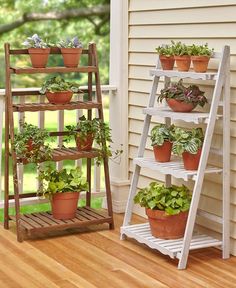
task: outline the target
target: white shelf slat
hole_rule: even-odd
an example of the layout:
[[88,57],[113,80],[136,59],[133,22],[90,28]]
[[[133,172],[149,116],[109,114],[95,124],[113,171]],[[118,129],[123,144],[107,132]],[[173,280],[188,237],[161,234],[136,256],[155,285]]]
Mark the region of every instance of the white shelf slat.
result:
[[[143,168],[148,168],[155,171],[158,171],[166,175],[171,175],[175,177],[176,178],[181,178],[186,181],[191,180],[189,179],[195,180],[197,175],[198,170],[185,170],[184,167],[182,160],[176,157],[172,157],[171,161],[169,162],[158,162],[153,158],[145,158],[137,157],[139,158],[134,158],[133,163]],[[205,174],[214,173],[221,173],[222,169],[217,167],[211,166],[207,166],[206,171],[205,169]]]
[[170,77],[187,78],[195,79],[210,80],[216,80],[217,78],[217,73],[198,73],[191,71],[187,72],[183,72],[175,70],[165,70],[157,69],[153,69],[149,71],[151,76],[157,76],[159,77],[164,76],[172,78]]
[[[151,248],[157,250],[166,255],[168,255],[172,258],[177,258],[179,259],[183,244],[183,238],[170,240],[166,240],[154,237],[151,233],[149,223],[144,223],[142,224],[125,226],[121,227],[121,234],[125,235],[128,237],[136,239],[139,242],[145,244]],[[223,242],[210,236],[197,234],[193,235],[190,246],[190,250],[193,250],[201,248],[210,247],[221,246]]]

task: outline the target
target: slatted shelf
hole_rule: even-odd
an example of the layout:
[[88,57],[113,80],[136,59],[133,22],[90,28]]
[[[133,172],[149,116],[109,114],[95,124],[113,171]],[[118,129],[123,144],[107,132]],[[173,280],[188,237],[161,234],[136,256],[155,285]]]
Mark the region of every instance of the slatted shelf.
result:
[[[184,167],[182,160],[176,157],[172,157],[171,161],[162,163],[160,162],[156,162],[154,158],[144,158],[138,157],[140,158],[134,158],[133,163],[143,168],[148,168],[152,170],[158,171],[166,175],[171,175],[175,177],[176,178],[181,178],[186,181],[191,180],[189,179],[196,180],[197,170],[185,170]],[[223,169],[216,167],[215,167],[208,165],[205,171],[206,174],[213,173],[221,173]]]
[[[145,244],[151,248],[157,250],[166,255],[168,255],[172,258],[176,258],[180,259],[180,256],[183,244],[183,238],[170,240],[161,239],[156,237],[152,236],[150,228],[149,223],[145,223],[141,224],[137,224],[126,226],[121,227],[121,235],[125,235],[130,238],[133,238],[139,242]],[[190,250],[200,249],[201,248],[221,246],[223,242],[210,236],[204,235],[194,234],[191,240]]]
[[[143,109],[143,113],[149,115],[153,116],[157,116],[165,118],[169,118],[173,120],[182,120],[186,122],[191,122],[196,124],[207,123],[208,123],[209,115],[209,113],[202,112],[198,112],[194,111],[186,113],[182,112],[175,112],[171,110],[167,107],[152,107],[154,108],[149,107]],[[221,115],[217,115],[217,120],[221,118],[223,116]]]
[[[53,218],[52,213],[50,212],[42,212],[27,214],[20,214],[20,224],[21,228],[25,230],[29,234],[36,232],[46,232],[56,230],[65,230],[63,229],[82,227],[95,224],[112,223],[112,218],[106,212],[93,209],[89,207],[83,207],[77,209],[76,216],[75,218],[68,220],[60,220]],[[16,216],[9,215],[11,220],[16,221]]]
[[66,104],[60,104],[42,103],[32,103],[18,104],[14,104],[13,107],[13,111],[16,112],[21,112],[28,111],[32,112],[43,111],[51,111],[66,110],[85,109],[101,108],[102,104],[97,102],[89,101],[84,102],[82,101],[73,101]]
[[16,74],[27,74],[44,73],[48,74],[49,73],[66,73],[75,72],[82,73],[97,72],[98,70],[96,66],[79,66],[75,68],[59,67],[53,67],[39,68],[27,67],[23,68],[13,67],[10,68],[11,73]]
[[167,70],[153,69],[151,70],[150,71],[150,75],[153,76],[160,76],[158,77],[164,76],[169,77],[188,78],[194,79],[209,80],[216,80],[217,78],[217,73],[213,73],[209,72],[205,73],[198,73],[190,71],[188,72],[183,72],[176,70]]

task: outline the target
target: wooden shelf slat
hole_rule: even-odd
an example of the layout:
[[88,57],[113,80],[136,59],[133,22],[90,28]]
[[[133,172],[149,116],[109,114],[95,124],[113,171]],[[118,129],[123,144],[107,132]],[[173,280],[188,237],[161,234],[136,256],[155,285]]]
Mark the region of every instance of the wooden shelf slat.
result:
[[32,103],[18,104],[14,104],[13,107],[13,111],[16,112],[23,112],[27,111],[31,112],[46,111],[68,110],[83,109],[91,109],[96,108],[98,109],[102,107],[102,104],[97,102],[89,101],[73,101],[67,104],[61,104],[41,103]]
[[11,73],[16,74],[27,74],[44,73],[48,74],[49,73],[58,73],[56,72],[62,73],[66,73],[75,72],[82,73],[97,72],[98,70],[96,66],[79,66],[74,68],[60,67],[53,67],[39,68],[27,67],[23,68],[11,67],[10,69]]

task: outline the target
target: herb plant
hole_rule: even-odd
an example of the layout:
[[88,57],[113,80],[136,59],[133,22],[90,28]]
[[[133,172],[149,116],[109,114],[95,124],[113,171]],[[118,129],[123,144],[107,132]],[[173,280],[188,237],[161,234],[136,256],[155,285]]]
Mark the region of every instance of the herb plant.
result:
[[44,169],[45,170],[40,170],[38,179],[41,180],[41,184],[38,190],[38,195],[45,197],[50,198],[55,194],[58,193],[73,192],[88,191],[88,183],[85,178],[82,177],[82,173],[79,167],[70,170],[69,172],[65,169],[59,170],[61,171],[56,170],[49,166]]
[[163,142],[166,141],[173,142],[174,138],[174,133],[175,127],[174,125],[168,126],[165,124],[159,124],[155,126],[154,126],[152,130],[151,131],[151,136],[152,146],[161,146],[165,143]]
[[180,41],[176,42],[172,40],[171,41],[171,50],[172,50],[174,55],[177,56],[190,55],[190,53],[189,46],[188,46]]
[[41,39],[37,34],[35,34],[32,36],[27,38],[22,44],[28,48],[48,48],[49,46],[46,42]]
[[175,99],[182,102],[191,103],[195,106],[199,105],[202,107],[207,103],[207,99],[204,95],[205,92],[200,90],[198,86],[196,85],[191,85],[187,87],[183,85],[183,80],[181,79],[176,83],[171,83],[169,87],[162,89],[157,99],[159,103],[163,101],[163,99]]
[[174,55],[173,53],[173,49],[171,45],[166,45],[164,46],[158,46],[156,49],[157,53],[161,56],[163,56],[170,57]]
[[75,93],[79,93],[83,92],[79,89],[79,84],[78,84],[74,82],[70,82],[65,80],[60,76],[55,76],[47,80],[43,83],[42,87],[39,92],[42,94],[44,94],[47,92],[52,92],[67,91],[71,91]]
[[189,47],[190,55],[193,56],[206,56],[211,57],[214,51],[213,47],[211,50],[208,46],[208,43],[204,44],[206,45],[196,45],[194,44]]
[[203,128],[194,128],[190,130],[186,130],[181,128],[176,128],[175,131],[175,141],[174,141],[172,149],[173,153],[180,156],[184,152],[188,152],[192,154],[197,154],[198,150],[202,147],[204,139],[204,135],[202,129]]
[[185,185],[179,186],[173,185],[170,187],[166,187],[159,183],[155,182],[151,182],[148,187],[143,188],[138,192],[134,198],[134,202],[142,207],[148,208],[148,209],[165,211],[166,215],[175,215],[189,210],[191,201],[191,195],[189,190]]
[[81,42],[80,41],[77,36],[75,37],[71,38],[73,39],[68,38],[65,40],[60,40],[57,44],[58,47],[61,48],[82,48],[83,46]]

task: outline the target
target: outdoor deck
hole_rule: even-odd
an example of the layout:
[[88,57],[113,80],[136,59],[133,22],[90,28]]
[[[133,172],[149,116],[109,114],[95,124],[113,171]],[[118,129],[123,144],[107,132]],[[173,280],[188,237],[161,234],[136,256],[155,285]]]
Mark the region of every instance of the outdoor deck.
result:
[[[236,287],[236,257],[232,257],[228,260],[221,260],[220,251],[212,248],[192,251],[188,263],[188,269],[183,271],[176,270],[177,262],[133,241],[119,241],[119,228],[122,223],[123,215],[115,215],[116,231],[104,230],[83,229],[83,233],[78,233],[78,229],[70,233],[58,232],[51,237],[43,237],[18,243],[13,232],[14,226],[8,231],[0,228],[0,287],[23,288],[88,288],[92,287],[111,288],[146,288],[161,287],[180,288],[221,287],[225,288]],[[141,220],[137,216],[135,220]]]

